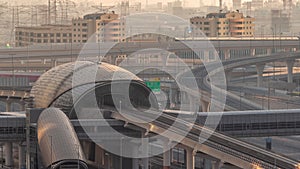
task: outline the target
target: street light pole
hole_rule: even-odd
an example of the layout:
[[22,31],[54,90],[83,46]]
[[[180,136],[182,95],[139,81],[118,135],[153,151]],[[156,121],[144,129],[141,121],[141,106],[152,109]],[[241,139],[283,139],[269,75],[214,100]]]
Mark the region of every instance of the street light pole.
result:
[[50,154],[51,158],[50,156],[51,160],[51,169],[53,168],[53,167],[52,163],[53,165],[52,158],[52,136],[50,136],[50,147],[51,151],[50,149]]
[[121,137],[120,142],[120,169],[123,169],[123,144],[122,146],[124,137]]
[[274,34],[275,36],[274,29],[275,28],[271,27],[272,33],[272,52],[270,53],[275,53],[275,39]]

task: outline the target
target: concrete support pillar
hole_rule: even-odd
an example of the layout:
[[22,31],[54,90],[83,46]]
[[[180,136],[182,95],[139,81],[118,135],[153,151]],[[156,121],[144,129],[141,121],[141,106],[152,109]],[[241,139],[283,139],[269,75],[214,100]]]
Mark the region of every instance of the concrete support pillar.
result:
[[149,167],[149,158],[143,158],[142,161],[142,165],[143,165],[142,169],[148,169]]
[[25,155],[25,147],[24,146],[20,144],[18,148],[18,151],[19,155],[18,153],[19,159],[19,169],[26,167],[25,158],[26,158]]
[[196,98],[190,95],[188,96],[189,102],[189,110],[193,112],[198,112],[199,108],[197,104],[196,104],[197,102]]
[[254,56],[255,56],[255,48],[252,48],[250,52],[252,53],[249,55]]
[[21,110],[21,111],[25,111],[26,107],[25,108],[25,103],[23,101],[21,104],[20,102]]
[[110,158],[111,155],[109,153],[105,152],[104,154],[105,156],[104,161],[104,165],[106,169],[110,169],[111,167],[111,156]]
[[57,60],[56,59],[52,59],[51,62],[52,62],[52,66],[55,67],[57,66]]
[[227,51],[226,49],[224,53],[225,57],[225,61],[226,60],[230,59],[230,50],[228,48]]
[[263,72],[265,64],[258,64],[256,65],[257,75],[257,87],[262,87],[263,85]]
[[204,158],[204,169],[211,169],[212,168],[212,164],[210,159],[208,159]]
[[209,110],[209,103],[204,100],[201,99],[200,101],[201,105],[202,112],[208,112]]
[[11,167],[13,164],[13,155],[12,146],[12,142],[6,142],[4,146],[5,160],[5,165],[9,167]]
[[173,85],[171,85],[169,89],[169,94],[170,106],[171,108],[175,107],[175,96],[174,98],[175,94],[175,90],[174,92],[175,88],[174,90]]
[[139,159],[137,158],[133,158],[132,161],[132,169],[139,169]]
[[209,51],[204,51],[204,61],[209,61]]
[[226,85],[229,86],[230,84],[230,83],[232,76],[232,70],[227,70],[225,71],[226,81]]
[[212,169],[221,169],[221,167],[222,167],[224,163],[220,160],[218,161],[212,161]]
[[271,55],[272,53],[272,48],[268,48],[267,51],[267,55]]
[[293,60],[290,60],[286,61],[287,68],[288,74],[287,80],[288,78],[288,83],[293,83],[293,68],[295,61]]
[[6,112],[11,112],[11,101],[7,100],[6,103]]
[[170,159],[171,155],[170,156],[171,152],[172,151],[170,151],[168,143],[169,143],[167,139],[164,143],[163,148],[164,149],[163,152],[164,150],[163,157],[163,169],[170,169],[171,163],[171,157]]
[[188,147],[189,148],[184,149],[186,150],[186,169],[194,169],[195,167],[195,154],[193,149]]

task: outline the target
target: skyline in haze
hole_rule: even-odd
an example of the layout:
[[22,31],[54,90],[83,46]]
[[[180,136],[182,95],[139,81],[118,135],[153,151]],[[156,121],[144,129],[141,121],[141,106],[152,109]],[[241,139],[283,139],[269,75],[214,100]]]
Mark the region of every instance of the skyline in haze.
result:
[[[10,4],[11,5],[30,5],[43,4],[47,4],[48,2],[48,0],[31,0],[24,2],[25,1],[15,0],[5,0],[1,2],[4,3],[6,2]],[[112,5],[122,1],[123,0],[69,0],[77,3],[93,3],[98,4],[102,3],[104,5]],[[185,6],[190,7],[198,7],[201,0],[181,0]],[[177,0],[152,0],[148,0],[148,4],[154,4],[158,2],[163,2],[163,4],[166,4],[168,2],[172,2]],[[218,0],[212,0],[210,1],[202,0],[203,4],[206,5],[214,5],[212,4],[218,5]],[[143,7],[146,3],[146,0],[129,0],[129,2],[133,4],[137,2],[141,2]],[[226,3],[227,5],[232,4],[232,0],[223,0],[223,3]],[[242,0],[242,2],[250,1],[252,0]]]

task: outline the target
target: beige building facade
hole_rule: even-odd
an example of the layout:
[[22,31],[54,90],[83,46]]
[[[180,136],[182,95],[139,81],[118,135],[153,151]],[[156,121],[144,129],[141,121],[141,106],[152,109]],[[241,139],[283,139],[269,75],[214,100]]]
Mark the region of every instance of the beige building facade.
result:
[[16,27],[15,36],[15,45],[16,47],[23,46],[52,43],[71,43],[72,41],[72,36],[71,29],[72,31],[71,25],[41,25],[43,26],[29,27]]
[[15,46],[24,46],[40,44],[61,43],[86,43],[91,37],[91,41],[96,42],[119,42],[123,41],[125,24],[119,18],[118,14],[112,13],[94,13],[86,15],[82,18],[76,18],[72,20],[72,25],[44,25],[32,27],[16,27],[15,40]]
[[103,42],[118,42],[122,41],[124,34],[123,35],[124,27],[124,23],[119,19],[119,15],[114,13],[96,13],[94,14],[90,14],[86,15],[82,18],[77,18],[72,20],[72,24],[73,26],[72,30],[73,38],[73,42],[78,43],[83,43],[87,42],[89,38],[93,36],[92,41]]
[[242,13],[236,12],[229,12],[227,13],[211,13],[207,15],[205,16],[207,17],[194,17],[190,19],[192,26],[193,31],[192,32],[193,36],[197,37],[198,36],[202,36],[202,32],[205,36],[210,37],[249,37],[254,36],[254,30],[255,25],[254,23],[255,19],[251,17],[244,17]]

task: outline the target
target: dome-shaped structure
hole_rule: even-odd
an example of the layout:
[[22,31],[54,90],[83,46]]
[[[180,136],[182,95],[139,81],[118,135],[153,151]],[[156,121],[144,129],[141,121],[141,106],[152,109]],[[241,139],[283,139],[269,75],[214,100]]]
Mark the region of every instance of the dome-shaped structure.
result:
[[102,103],[113,106],[112,99],[107,96],[111,95],[111,85],[117,83],[117,87],[121,89],[125,80],[130,83],[130,98],[131,102],[136,102],[131,105],[139,105],[144,104],[144,107],[149,107],[149,105],[153,106],[153,99],[156,103],[156,99],[150,96],[151,92],[145,85],[142,80],[130,72],[117,66],[105,63],[96,63],[89,61],[76,61],[78,62],[67,63],[51,69],[42,75],[35,84],[31,90],[31,94],[34,98],[36,108],[41,108],[54,107],[62,109],[67,114],[71,113],[72,108],[74,107],[74,103],[84,95],[92,90],[96,93],[96,97],[102,98]]

